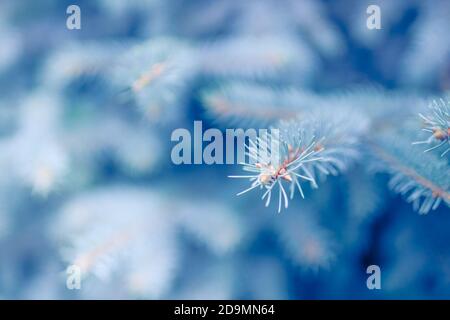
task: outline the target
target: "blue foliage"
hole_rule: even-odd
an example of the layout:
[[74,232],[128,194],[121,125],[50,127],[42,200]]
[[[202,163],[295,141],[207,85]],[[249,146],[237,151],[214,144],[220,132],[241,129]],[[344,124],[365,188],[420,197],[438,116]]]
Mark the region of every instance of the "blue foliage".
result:
[[[172,299],[267,299],[450,298],[450,211],[449,129],[450,53],[450,1],[334,0],[216,0],[74,1],[81,9],[82,29],[68,30],[65,23],[68,1],[8,1],[0,3],[0,298],[45,299]],[[249,184],[226,178],[241,173],[242,165],[174,165],[171,161],[171,132],[178,128],[191,128],[194,120],[202,120],[205,128],[269,128],[281,130],[276,142],[279,164],[268,159],[244,166]],[[366,26],[366,7],[374,3],[382,9],[382,30],[369,30]],[[81,290],[69,290],[66,286],[66,268],[73,263],[82,269]],[[382,290],[368,290],[366,267],[373,264],[381,266]],[[255,147],[269,143],[261,139],[248,141],[248,153],[255,157]],[[234,195],[249,188],[241,198]]]

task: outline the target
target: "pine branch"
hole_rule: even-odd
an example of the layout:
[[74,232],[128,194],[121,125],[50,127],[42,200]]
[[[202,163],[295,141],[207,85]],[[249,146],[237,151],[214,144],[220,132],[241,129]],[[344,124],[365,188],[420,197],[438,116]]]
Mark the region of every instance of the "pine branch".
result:
[[249,125],[266,126],[274,123],[282,119],[291,119],[295,117],[300,113],[308,110],[313,105],[316,100],[315,94],[292,89],[287,89],[281,90],[265,86],[239,81],[224,84],[221,88],[204,92],[202,96],[203,104],[212,117],[220,119],[223,121],[245,125]]
[[167,292],[173,279],[178,257],[176,241],[175,227],[170,218],[165,212],[167,206],[157,194],[142,189],[123,186],[116,186],[91,191],[87,194],[83,194],[76,197],[63,206],[58,223],[54,225],[55,229],[54,234],[59,241],[66,244],[64,248],[65,258],[70,264],[74,264],[81,268],[83,277],[93,275],[102,280],[108,280],[120,273],[120,270],[128,270],[119,277],[125,282],[125,290],[134,295],[142,295],[148,297],[159,297]]
[[[217,256],[223,256],[229,253],[239,245],[244,234],[242,224],[238,216],[228,206],[212,201],[191,201],[181,200],[174,203],[162,193],[125,185],[118,185],[113,187],[103,187],[78,196],[71,200],[62,207],[54,232],[56,238],[64,244],[63,253],[67,262],[81,268],[84,277],[92,275],[101,280],[109,280],[119,274],[119,278],[125,283],[125,287],[131,294],[151,298],[160,297],[167,293],[176,274],[176,269],[179,258],[179,241],[178,236],[181,229]],[[119,272],[125,268],[127,272]]]
[[413,144],[429,144],[434,145],[423,152],[428,152],[437,149],[445,149],[441,154],[442,157],[447,154],[450,150],[450,101],[445,101],[443,98],[438,101],[434,101],[429,107],[429,111],[427,115],[420,114],[418,115],[422,118],[424,126],[422,130],[432,135],[423,141],[414,142]]
[[443,0],[439,0],[432,2],[421,1],[419,5],[421,10],[412,28],[411,34],[413,39],[409,48],[405,51],[405,55],[402,62],[401,78],[404,83],[426,86],[435,81],[441,81],[444,79],[439,79],[439,75],[448,68],[448,57],[450,53],[450,39],[447,34],[449,26],[448,19],[448,13],[450,10],[450,2]]
[[288,75],[298,78],[300,74],[302,79],[307,78],[317,68],[317,60],[310,48],[302,42],[296,41],[291,37],[284,35],[274,34],[272,35],[247,35],[237,36],[212,43],[204,47],[200,52],[200,56],[201,72],[206,75],[210,75],[224,77],[237,77],[246,79],[271,78],[279,79],[282,74],[284,78]]
[[394,191],[403,195],[407,196],[407,201],[413,203],[414,209],[419,211],[420,214],[425,214],[432,210],[436,209],[442,201],[450,206],[450,174],[447,161],[432,154],[428,153],[419,153],[411,147],[407,134],[403,134],[390,132],[382,134],[375,140],[370,140],[369,146],[379,161],[380,159],[383,165],[377,164],[376,167],[381,171],[385,171],[392,175],[389,185]]
[[172,122],[182,113],[179,109],[185,104],[183,99],[189,87],[191,80],[197,73],[197,57],[192,48],[186,43],[175,39],[163,38],[157,38],[136,47],[118,58],[112,72],[112,80],[122,92],[126,92],[133,98],[144,114],[151,122]]
[[249,160],[256,163],[243,163],[243,169],[251,175],[231,176],[233,178],[242,178],[250,180],[251,186],[237,195],[243,194],[257,188],[265,190],[262,197],[266,206],[270,205],[273,190],[278,187],[278,212],[280,212],[283,204],[286,209],[289,202],[286,190],[290,192],[290,199],[293,199],[296,188],[304,199],[304,193],[301,182],[309,182],[313,188],[317,187],[316,179],[324,177],[331,174],[336,175],[345,170],[359,155],[358,146],[359,138],[367,128],[367,120],[358,113],[341,110],[321,110],[307,115],[290,122],[281,122],[277,125],[281,132],[279,137],[271,135],[266,139],[259,137],[256,142],[252,140],[247,148]]
[[108,74],[116,56],[122,53],[123,48],[117,44],[111,43],[84,42],[80,44],[76,43],[70,43],[51,54],[46,60],[42,69],[41,80],[45,85],[50,87],[55,90],[61,90],[72,81],[82,76],[103,75]]

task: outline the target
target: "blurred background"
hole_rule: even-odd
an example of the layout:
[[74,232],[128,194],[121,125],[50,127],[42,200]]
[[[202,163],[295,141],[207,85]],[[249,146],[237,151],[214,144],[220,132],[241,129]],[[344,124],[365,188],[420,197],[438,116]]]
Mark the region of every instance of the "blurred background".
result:
[[[280,215],[274,207],[265,208],[258,192],[235,197],[246,185],[226,176],[242,172],[238,165],[174,165],[170,159],[172,131],[177,128],[192,128],[194,120],[202,120],[204,128],[264,127],[314,103],[359,105],[388,118],[392,110],[417,112],[429,97],[441,96],[450,90],[450,2],[442,0],[336,0],[159,0],[21,1],[4,0],[0,2],[0,299],[373,299],[450,298],[450,208],[444,204],[427,215],[419,215],[405,199],[388,188],[389,173],[374,173],[367,161],[356,161],[348,172],[321,182],[318,190],[306,189],[306,200],[296,197]],[[66,287],[67,266],[74,264],[82,269],[81,290],[71,290]],[[368,290],[366,268],[373,264],[380,265],[382,290]],[[381,30],[367,29],[367,6],[374,4],[381,8]],[[67,6],[74,4],[81,8],[81,29],[67,29]],[[293,88],[301,93],[288,99],[275,98],[282,88]]]

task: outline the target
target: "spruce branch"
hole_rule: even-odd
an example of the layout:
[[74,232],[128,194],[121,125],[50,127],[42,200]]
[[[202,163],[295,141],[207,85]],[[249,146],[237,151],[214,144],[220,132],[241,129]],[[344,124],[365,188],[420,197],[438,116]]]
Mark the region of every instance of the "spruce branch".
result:
[[179,108],[184,104],[183,100],[191,82],[197,71],[197,63],[196,54],[189,44],[179,40],[170,38],[156,38],[133,48],[119,57],[112,71],[112,79],[121,92],[127,92],[134,100],[145,116],[152,122],[170,122],[175,120],[180,113]]
[[43,65],[40,77],[42,82],[56,91],[61,91],[74,80],[81,77],[92,76],[103,76],[107,74],[114,63],[115,56],[122,54],[123,47],[114,43],[107,42],[103,43],[89,42],[84,42],[80,44],[75,42],[71,42],[50,54]]
[[428,114],[424,114],[420,113],[419,116],[422,118],[424,126],[422,130],[430,134],[432,134],[425,140],[412,143],[414,144],[430,144],[433,146],[423,152],[428,152],[442,147],[444,150],[441,154],[442,157],[447,154],[450,150],[450,101],[446,101],[443,99],[433,101],[430,105]]
[[[248,175],[238,175],[229,177],[249,179],[252,185],[237,195],[241,195],[258,188],[265,190],[262,197],[267,208],[270,204],[273,189],[278,187],[278,212],[281,212],[282,202],[287,209],[289,202],[287,192],[288,190],[292,201],[296,188],[304,199],[304,193],[301,183],[306,181],[314,188],[318,187],[316,177],[323,178],[328,175],[336,175],[345,170],[359,155],[358,146],[359,138],[367,128],[367,120],[356,112],[338,112],[330,110],[321,110],[288,122],[281,121],[278,126],[281,132],[279,138],[269,135],[270,140],[258,137],[256,141],[249,141],[247,156],[256,163],[243,163],[243,170],[252,173]],[[261,158],[261,149],[270,151],[263,154]]]
[[407,134],[392,134],[392,132],[380,135],[376,140],[371,140],[369,143],[370,148],[380,162],[374,165],[382,171],[387,172],[392,176],[389,183],[389,187],[396,192],[401,194],[407,196],[406,200],[413,203],[413,208],[423,215],[435,209],[443,202],[450,206],[450,174],[447,161],[430,153],[417,153],[410,145]]
[[315,94],[290,88],[288,89],[279,89],[254,83],[239,81],[224,83],[220,88],[210,90],[203,92],[202,97],[203,105],[212,117],[222,119],[222,121],[244,125],[257,125],[264,126],[274,124],[280,120],[286,120],[294,118],[299,114],[309,110],[310,106],[317,104],[317,98]]
[[180,241],[179,234],[181,230],[218,257],[225,256],[237,248],[244,234],[241,220],[229,206],[213,200],[190,201],[182,199],[174,203],[163,190],[156,191],[146,188],[121,184],[109,187],[100,187],[75,197],[63,205],[59,211],[58,221],[53,225],[53,238],[62,244],[62,253],[66,261],[81,268],[83,276],[88,284],[95,278],[108,281],[113,278],[122,283],[124,291],[137,296],[156,298],[164,297],[172,287],[173,281],[178,270]]
[[281,217],[274,223],[274,228],[278,237],[282,247],[294,264],[300,267],[305,271],[311,271],[316,272],[320,270],[328,269],[336,257],[338,249],[332,232],[319,223],[317,213],[317,207],[306,204],[302,204],[301,209],[301,213],[288,215]]
[[[274,148],[268,146],[269,142],[265,139],[257,138],[256,142],[250,141],[247,154],[252,159],[256,161],[256,164],[246,163],[243,164],[243,170],[252,173],[249,175],[230,176],[230,178],[241,178],[248,179],[252,182],[249,188],[237,194],[238,196],[246,193],[256,188],[265,189],[261,200],[266,200],[265,205],[269,206],[271,200],[274,187],[278,187],[278,212],[281,212],[282,203],[284,200],[284,207],[287,208],[289,201],[283,182],[288,183],[289,187],[290,197],[292,200],[297,187],[301,195],[304,199],[304,194],[300,182],[302,180],[311,182],[315,185],[316,183],[311,174],[304,166],[306,163],[319,160],[320,158],[316,156],[321,150],[316,147],[317,142],[313,139],[309,141],[305,140],[302,133],[296,145],[290,145],[285,142],[277,140],[272,135],[270,143],[277,146]],[[267,157],[260,157],[260,150],[268,149]],[[277,162],[273,162],[273,158],[283,159]]]
[[60,213],[58,222],[54,226],[54,235],[57,240],[65,244],[63,252],[66,261],[81,268],[84,278],[92,275],[101,280],[107,281],[116,275],[121,274],[120,270],[128,270],[120,276],[125,290],[133,294],[152,297],[161,297],[170,287],[178,259],[175,229],[172,219],[164,215],[167,206],[157,194],[144,189],[125,186],[115,186],[102,188],[77,196],[62,207]]

